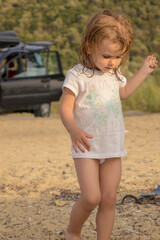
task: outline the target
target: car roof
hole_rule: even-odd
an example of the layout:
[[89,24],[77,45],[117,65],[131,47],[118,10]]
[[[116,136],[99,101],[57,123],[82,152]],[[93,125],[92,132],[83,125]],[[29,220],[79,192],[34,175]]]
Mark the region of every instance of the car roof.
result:
[[18,44],[19,44],[20,41],[15,31],[0,31],[0,48],[2,48],[14,46]]
[[5,48],[0,51],[0,62],[8,56],[8,55],[20,52],[22,53],[26,53],[40,51],[46,49],[48,49],[50,45],[51,45],[55,44],[53,42],[41,41],[36,41],[38,42],[33,42],[21,43],[13,47]]
[[49,46],[54,44],[54,42],[48,41],[37,41],[33,42],[27,42],[24,44],[35,46],[40,46],[49,47]]

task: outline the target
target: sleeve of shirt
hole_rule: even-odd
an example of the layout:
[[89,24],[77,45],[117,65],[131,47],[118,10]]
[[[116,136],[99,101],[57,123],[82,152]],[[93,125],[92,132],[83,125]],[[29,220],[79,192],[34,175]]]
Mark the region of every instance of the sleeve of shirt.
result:
[[77,97],[79,91],[78,86],[77,76],[76,75],[73,71],[69,70],[66,74],[66,77],[63,84],[62,89],[62,91],[64,87],[69,88],[75,95]]
[[127,80],[125,76],[124,77],[120,70],[119,71],[118,75],[120,79],[119,82],[119,88],[124,88],[126,86]]

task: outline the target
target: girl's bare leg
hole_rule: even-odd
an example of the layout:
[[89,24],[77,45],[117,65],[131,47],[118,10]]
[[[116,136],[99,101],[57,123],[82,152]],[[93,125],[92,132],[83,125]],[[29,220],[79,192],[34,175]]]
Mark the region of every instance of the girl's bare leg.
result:
[[112,232],[114,222],[115,210],[116,195],[118,186],[121,178],[121,158],[110,158],[112,159],[107,159],[105,162],[100,165],[100,180],[101,198],[101,202],[100,202],[96,220],[97,226],[97,239],[100,240],[110,240],[110,239]]
[[80,186],[81,192],[81,196],[79,200],[75,203],[72,209],[70,217],[70,221],[66,232],[66,240],[80,240],[81,238],[81,231],[83,224],[90,214],[93,209],[99,204],[101,195],[100,193],[99,178],[99,164],[98,160],[92,159],[74,159],[75,161],[75,165],[78,179]]

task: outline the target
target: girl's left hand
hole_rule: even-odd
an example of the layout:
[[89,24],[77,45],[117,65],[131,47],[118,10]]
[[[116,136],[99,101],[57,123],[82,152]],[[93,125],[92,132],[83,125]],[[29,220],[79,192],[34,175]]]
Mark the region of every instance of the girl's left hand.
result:
[[158,65],[158,61],[156,59],[153,55],[154,54],[150,55],[149,56],[145,58],[144,62],[143,62],[141,67],[147,74],[151,74]]

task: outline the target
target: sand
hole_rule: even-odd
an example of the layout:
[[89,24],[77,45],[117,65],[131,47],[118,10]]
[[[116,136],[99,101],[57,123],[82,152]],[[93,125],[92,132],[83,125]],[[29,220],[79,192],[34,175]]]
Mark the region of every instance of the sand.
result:
[[[36,118],[32,115],[22,115],[11,114],[0,116],[0,240],[24,240],[28,239],[41,240],[60,240],[64,239],[63,232],[68,222],[70,210],[75,201],[79,195],[79,188],[70,151],[70,140],[68,134],[64,128],[58,115],[53,115],[48,118]],[[113,231],[112,240],[156,240],[160,239],[160,196],[157,196],[153,199],[143,199],[142,204],[137,204],[134,199],[128,198],[121,204],[122,199],[128,194],[134,195],[139,199],[141,193],[152,193],[160,183],[160,176],[159,172],[160,160],[160,114],[151,114],[136,113],[132,114],[125,114],[126,134],[125,144],[127,151],[127,155],[122,159],[123,165],[123,173],[117,196],[115,225]],[[95,222],[96,208],[85,224],[83,230],[83,239],[88,239],[92,240],[96,239],[96,227]]]

